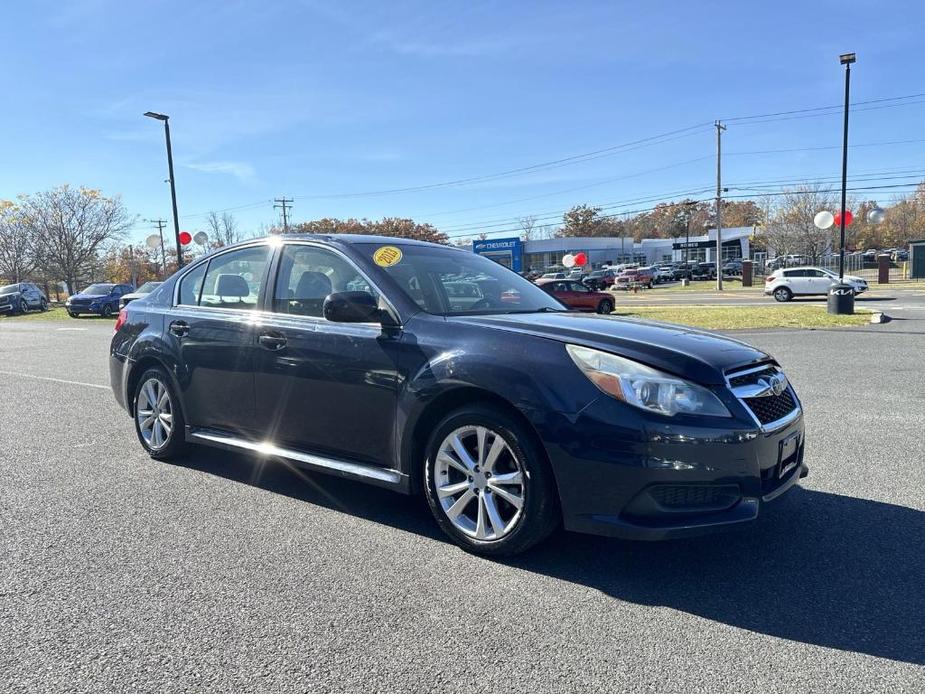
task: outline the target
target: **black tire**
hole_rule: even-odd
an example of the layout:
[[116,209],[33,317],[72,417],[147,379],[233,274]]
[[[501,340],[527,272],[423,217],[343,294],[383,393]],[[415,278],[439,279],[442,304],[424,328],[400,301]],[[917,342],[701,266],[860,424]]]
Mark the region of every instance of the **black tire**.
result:
[[[558,495],[551,470],[543,452],[531,433],[505,410],[489,405],[471,404],[450,412],[434,430],[428,443],[424,462],[424,487],[428,504],[440,528],[458,545],[467,551],[484,556],[508,556],[522,552],[544,540],[555,531],[561,520]],[[448,435],[458,429],[467,426],[484,426],[503,439],[522,470],[524,480],[523,505],[517,523],[499,539],[480,540],[465,534],[452,523],[441,506],[434,479],[434,460],[441,444]]]
[[46,312],[49,310],[48,303],[47,299],[43,298],[42,299],[40,305],[40,309],[42,312]]
[[785,287],[779,287],[773,291],[773,295],[776,301],[781,302],[788,302],[792,299],[793,295],[792,291]]
[[27,303],[24,298],[20,303],[19,312],[21,314],[26,314],[28,311],[28,303]]
[[112,315],[112,307],[110,304],[106,304],[102,307],[100,315],[104,318],[110,318]]
[[599,314],[610,314],[614,309],[614,302],[608,299],[604,299],[598,304],[596,312]]
[[68,315],[72,318],[74,319],[78,319],[80,314],[70,311],[68,311]]
[[[169,378],[161,368],[152,368],[145,371],[137,381],[133,395],[132,404],[133,420],[137,438],[148,455],[155,460],[166,461],[176,459],[184,452],[188,445],[185,440],[185,421],[179,399]],[[138,416],[138,402],[142,387],[152,379],[157,379],[166,389],[170,399],[171,406],[172,426],[166,444],[156,448],[149,445],[142,433]]]

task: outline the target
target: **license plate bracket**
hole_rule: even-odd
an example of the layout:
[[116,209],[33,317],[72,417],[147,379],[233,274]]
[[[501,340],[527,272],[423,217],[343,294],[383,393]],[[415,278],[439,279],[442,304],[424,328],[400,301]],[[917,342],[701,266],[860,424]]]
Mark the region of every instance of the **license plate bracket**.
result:
[[800,436],[800,432],[795,432],[779,442],[779,451],[777,469],[777,475],[778,479],[782,479],[794,468],[799,464]]

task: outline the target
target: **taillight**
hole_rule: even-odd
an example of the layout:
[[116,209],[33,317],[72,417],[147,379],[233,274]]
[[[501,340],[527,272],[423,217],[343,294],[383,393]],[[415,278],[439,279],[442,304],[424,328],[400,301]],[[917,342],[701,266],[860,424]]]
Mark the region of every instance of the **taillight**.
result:
[[114,332],[118,332],[127,320],[127,308],[122,308],[119,312],[117,320],[114,326]]
[[766,283],[770,283],[774,281],[775,277],[773,276],[768,276],[764,279]]

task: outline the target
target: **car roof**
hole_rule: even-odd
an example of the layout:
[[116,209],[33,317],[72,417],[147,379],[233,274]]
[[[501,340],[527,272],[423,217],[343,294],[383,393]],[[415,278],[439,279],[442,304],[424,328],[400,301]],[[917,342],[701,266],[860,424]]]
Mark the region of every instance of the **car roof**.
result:
[[420,246],[427,246],[471,252],[469,249],[453,246],[398,237],[375,235],[351,234],[320,234],[296,233],[294,234],[282,234],[278,237],[284,240],[310,240],[323,241],[348,245],[360,243]]

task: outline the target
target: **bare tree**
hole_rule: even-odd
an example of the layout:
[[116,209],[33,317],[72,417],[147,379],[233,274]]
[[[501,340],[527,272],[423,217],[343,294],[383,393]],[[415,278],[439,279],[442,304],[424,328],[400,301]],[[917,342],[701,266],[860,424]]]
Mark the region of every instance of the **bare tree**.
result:
[[220,247],[233,244],[244,239],[243,235],[239,232],[237,223],[233,215],[227,212],[222,213],[220,217],[217,211],[211,211],[208,216],[206,222],[210,239],[215,247]]
[[537,238],[536,217],[532,216],[526,216],[519,219],[518,222],[521,228],[521,239],[524,241],[529,241]]
[[22,224],[19,208],[13,203],[9,201],[0,201],[0,277],[5,278],[12,282],[20,282],[30,275],[35,267],[34,258],[29,240],[27,228]]
[[65,280],[69,293],[75,291],[77,282],[85,271],[96,273],[100,253],[106,250],[108,245],[121,239],[134,222],[119,197],[107,198],[98,190],[63,185],[51,190],[21,197],[20,219],[29,237],[36,264],[48,274],[61,277]]
[[808,184],[786,191],[779,199],[768,220],[764,232],[769,249],[773,249],[778,255],[791,254],[806,255],[811,263],[815,263],[825,252],[833,247],[834,237],[833,228],[821,230],[815,226],[814,218],[817,213],[824,210],[835,211],[841,206],[836,193],[818,184]]

